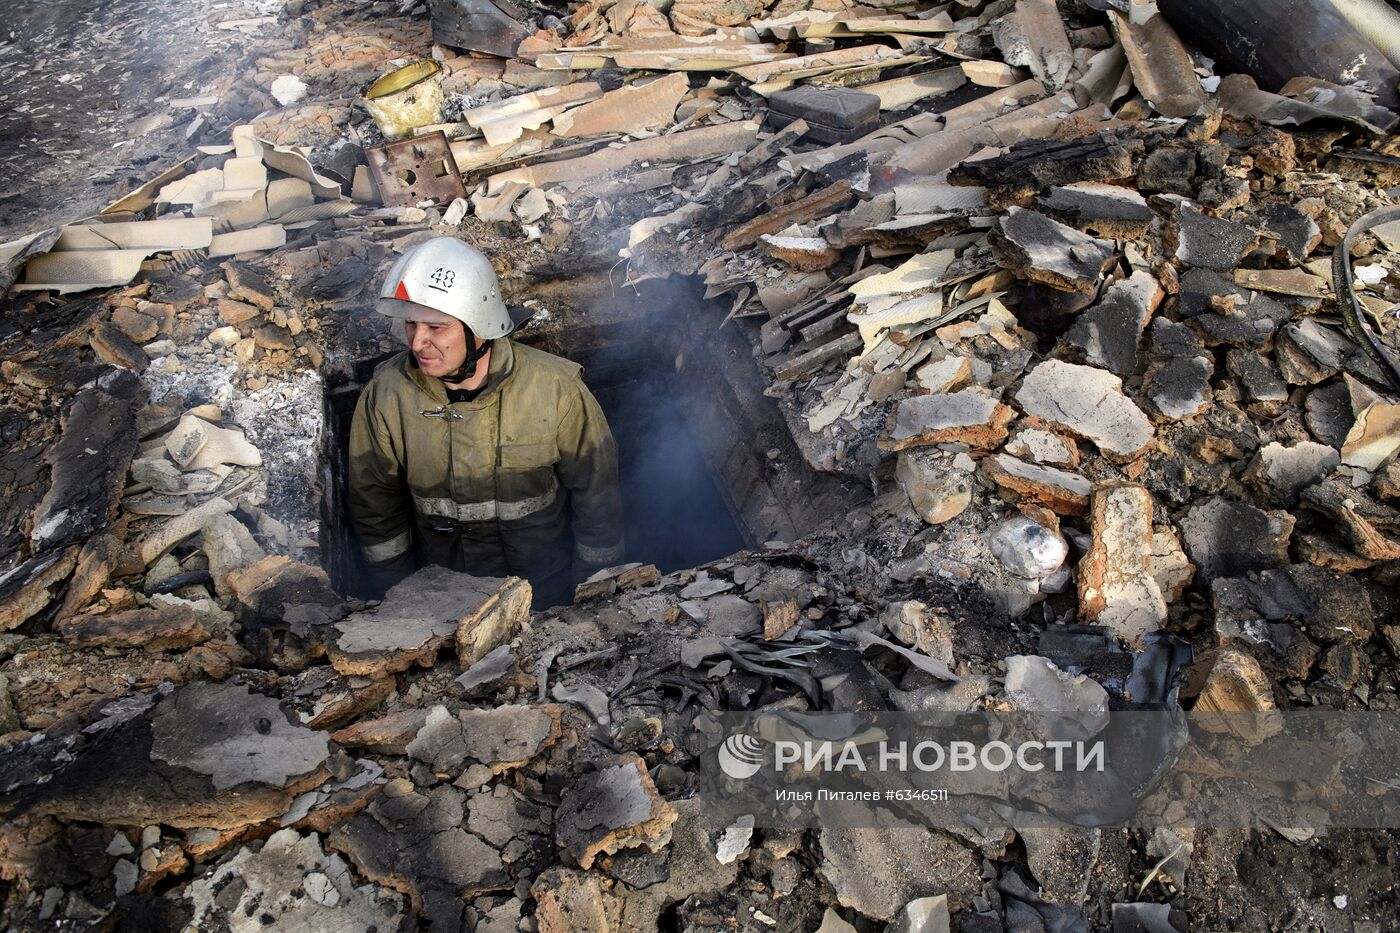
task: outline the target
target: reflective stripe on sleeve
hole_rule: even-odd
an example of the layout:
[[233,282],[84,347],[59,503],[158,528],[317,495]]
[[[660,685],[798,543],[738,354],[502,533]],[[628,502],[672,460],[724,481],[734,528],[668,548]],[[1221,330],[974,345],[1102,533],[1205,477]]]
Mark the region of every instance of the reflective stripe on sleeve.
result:
[[410,532],[405,532],[387,541],[372,545],[364,545],[363,549],[366,559],[372,563],[383,563],[398,557],[409,550],[411,545]]
[[543,495],[512,502],[501,502],[494,500],[471,503],[460,503],[448,498],[431,498],[414,495],[415,505],[419,513],[425,516],[450,519],[459,522],[476,522],[500,519],[506,521],[519,519],[549,507],[556,499],[558,492],[557,481],[555,487]]
[[584,563],[597,566],[611,566],[622,563],[624,558],[624,545],[620,542],[615,545],[604,548],[590,547],[576,541],[574,549],[576,558]]

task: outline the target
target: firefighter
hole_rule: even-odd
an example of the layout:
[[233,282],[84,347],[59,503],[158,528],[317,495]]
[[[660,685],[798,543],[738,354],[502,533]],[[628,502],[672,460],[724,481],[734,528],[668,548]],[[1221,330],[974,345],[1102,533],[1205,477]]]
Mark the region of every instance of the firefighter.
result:
[[452,237],[438,237],[413,247],[394,264],[382,286],[377,311],[402,322],[408,349],[381,364],[361,395],[353,419],[349,456],[351,518],[370,571],[372,589],[383,590],[420,566],[439,565],[480,576],[518,575],[532,582],[536,608],[568,602],[575,582],[595,570],[623,562],[623,533],[616,446],[601,409],[581,379],[581,366],[508,339],[529,313],[507,310],[493,266],[481,253]]

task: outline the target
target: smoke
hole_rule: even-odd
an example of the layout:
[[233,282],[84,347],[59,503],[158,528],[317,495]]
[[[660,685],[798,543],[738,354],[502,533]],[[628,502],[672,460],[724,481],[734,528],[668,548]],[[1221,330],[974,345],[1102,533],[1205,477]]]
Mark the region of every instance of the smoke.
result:
[[585,367],[584,378],[605,412],[618,446],[628,560],[656,564],[662,572],[695,566],[741,550],[747,545],[728,508],[715,473],[736,446],[732,428],[724,430],[725,419],[712,417],[725,389],[720,361],[704,343],[723,317],[704,305],[697,281],[676,276],[648,281],[616,293],[613,308],[588,308],[603,320],[624,320],[608,330],[601,345],[587,349],[571,347],[566,333],[559,351]]

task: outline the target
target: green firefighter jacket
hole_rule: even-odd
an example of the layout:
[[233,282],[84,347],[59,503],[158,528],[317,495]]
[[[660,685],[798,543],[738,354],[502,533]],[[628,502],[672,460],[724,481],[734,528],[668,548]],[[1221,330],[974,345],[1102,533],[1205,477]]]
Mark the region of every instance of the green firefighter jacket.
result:
[[381,581],[432,563],[483,576],[517,575],[536,583],[568,569],[571,557],[587,568],[622,562],[622,523],[616,447],[602,411],[581,380],[581,366],[504,338],[493,342],[485,390],[472,401],[449,404],[442,381],[421,373],[407,350],[380,365],[358,401],[350,439],[350,512],[372,574]]

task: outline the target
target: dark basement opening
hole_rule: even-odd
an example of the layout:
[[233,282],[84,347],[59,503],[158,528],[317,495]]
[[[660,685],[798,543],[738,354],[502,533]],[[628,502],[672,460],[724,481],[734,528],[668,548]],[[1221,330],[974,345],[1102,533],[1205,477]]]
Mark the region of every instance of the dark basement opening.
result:
[[[584,320],[556,319],[529,328],[520,340],[582,364],[585,381],[603,409],[618,445],[628,562],[653,563],[664,573],[710,562],[776,540],[791,541],[853,505],[869,492],[808,468],[788,432],[776,402],[763,394],[764,380],[738,321],[723,325],[726,310],[704,299],[702,282],[677,276],[615,291],[589,303]],[[336,589],[348,595],[371,596],[362,589],[363,563],[346,511],[348,439],[355,403],[381,357],[354,361],[351,376],[326,385],[324,446],[320,471],[322,561]]]

